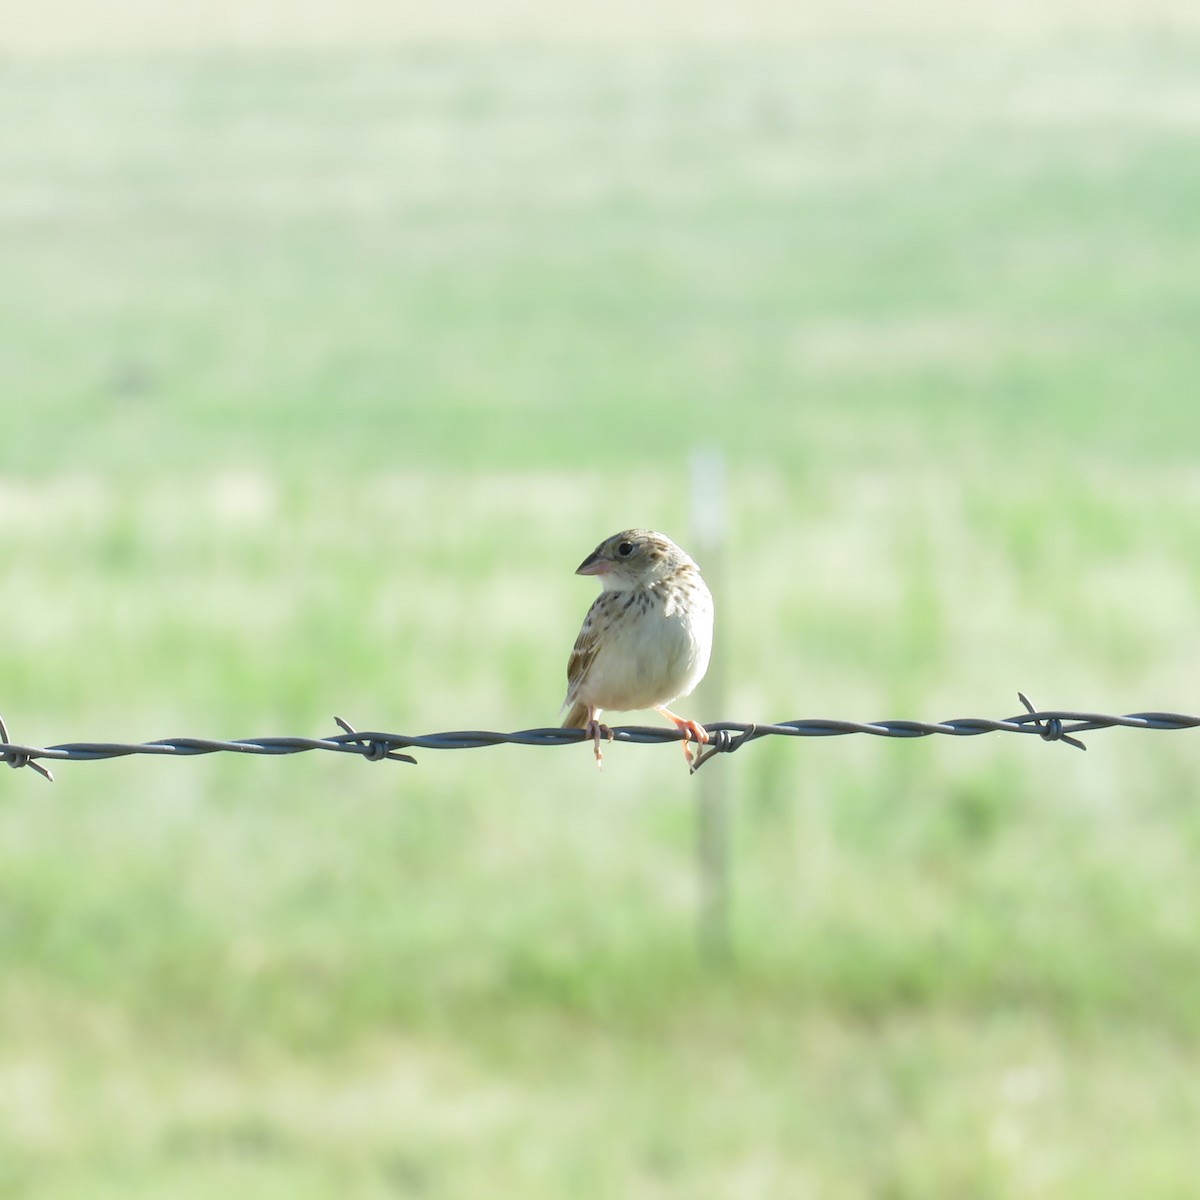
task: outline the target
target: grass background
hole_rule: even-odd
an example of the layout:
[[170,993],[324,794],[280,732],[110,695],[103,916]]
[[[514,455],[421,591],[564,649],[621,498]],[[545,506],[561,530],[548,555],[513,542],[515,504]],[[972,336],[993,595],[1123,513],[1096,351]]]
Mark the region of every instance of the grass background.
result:
[[[854,5],[836,17],[752,4],[739,15],[627,6],[576,23],[531,4],[421,17],[359,2],[329,13],[124,6],[103,18],[69,2],[24,15],[0,60],[0,302],[3,711],[18,742],[329,732],[333,715],[400,731],[537,726],[555,718],[567,651],[592,591],[570,571],[603,534],[636,522],[689,538],[688,455],[718,445],[728,460],[730,544],[716,586],[730,694],[717,718],[1006,716],[1020,687],[1044,706],[1195,711],[1194,616],[1200,596],[1198,416],[1200,39],[1184,7],[1055,5],[965,16],[930,5],[891,15]],[[1188,1194],[1200,1106],[1196,752],[1190,735],[1096,734],[1086,755],[1029,740],[762,742],[716,764],[734,796],[734,964],[715,970],[695,950],[694,789],[674,748],[613,747],[600,777],[583,748],[424,754],[417,769],[307,758],[63,765],[52,788],[27,772],[6,777],[0,816],[0,1196],[251,1196],[1126,1197]]]

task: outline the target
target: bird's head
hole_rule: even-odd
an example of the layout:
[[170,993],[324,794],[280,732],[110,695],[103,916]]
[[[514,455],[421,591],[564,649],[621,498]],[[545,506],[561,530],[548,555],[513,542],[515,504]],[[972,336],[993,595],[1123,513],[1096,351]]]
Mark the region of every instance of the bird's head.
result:
[[601,543],[577,568],[576,574],[598,576],[604,590],[629,590],[641,586],[648,586],[669,576],[681,567],[695,565],[686,553],[663,534],[643,529],[629,529],[613,535]]

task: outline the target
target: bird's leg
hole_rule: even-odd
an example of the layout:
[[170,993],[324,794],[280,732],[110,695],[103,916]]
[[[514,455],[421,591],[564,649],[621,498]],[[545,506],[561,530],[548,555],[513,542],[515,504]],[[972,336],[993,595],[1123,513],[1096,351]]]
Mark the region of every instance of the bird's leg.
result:
[[689,746],[689,740],[694,739],[697,743],[705,744],[710,740],[707,732],[702,725],[693,720],[682,718],[661,706],[655,706],[655,710],[671,722],[686,735],[682,744],[685,757],[690,766],[693,762],[693,756]]
[[605,737],[611,743],[614,739],[614,734],[610,728],[598,721],[597,716],[598,709],[594,706],[589,706],[587,722],[584,728],[587,736],[592,738],[594,742],[594,751],[598,769],[602,769],[603,763],[603,756],[600,746],[601,736]]

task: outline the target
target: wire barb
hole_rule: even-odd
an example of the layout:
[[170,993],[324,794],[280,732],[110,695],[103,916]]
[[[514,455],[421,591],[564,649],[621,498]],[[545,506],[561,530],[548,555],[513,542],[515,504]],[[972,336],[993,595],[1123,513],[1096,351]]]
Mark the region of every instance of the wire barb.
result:
[[710,731],[710,741],[702,752],[698,754],[696,760],[691,766],[690,773],[694,774],[701,766],[715,755],[731,753],[735,751],[748,741],[753,740],[757,735],[758,726],[752,723],[735,738],[733,731],[727,728],[720,728]]
[[1062,741],[1083,751],[1088,748],[1081,740],[1065,732],[1062,719],[1057,715],[1041,716],[1023,692],[1018,692],[1018,696],[1030,716],[1031,722],[1043,740],[1048,742]]
[[385,759],[417,765],[417,760],[412,756],[398,753],[391,749],[388,738],[378,734],[360,734],[350,723],[335,715],[334,720],[349,738],[339,739],[345,747],[360,746],[362,757],[368,761],[381,761]]
[[15,769],[28,766],[48,781],[53,782],[53,773],[34,758],[27,748],[16,748],[11,746],[6,725],[1,715],[0,717],[0,755],[9,766]]

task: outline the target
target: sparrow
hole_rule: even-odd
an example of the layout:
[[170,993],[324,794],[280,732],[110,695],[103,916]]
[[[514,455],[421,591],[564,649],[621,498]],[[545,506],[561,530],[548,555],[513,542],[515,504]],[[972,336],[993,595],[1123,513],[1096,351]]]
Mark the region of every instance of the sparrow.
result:
[[665,535],[645,529],[628,529],[606,539],[577,567],[576,574],[598,576],[602,590],[586,615],[568,662],[564,727],[583,728],[593,740],[597,765],[602,768],[601,735],[612,738],[611,731],[597,720],[601,710],[654,709],[685,733],[683,750],[690,767],[694,764],[689,742],[705,743],[710,739],[702,725],[671,712],[666,705],[690,693],[706,673],[711,654],[714,618],[714,602],[694,560]]

